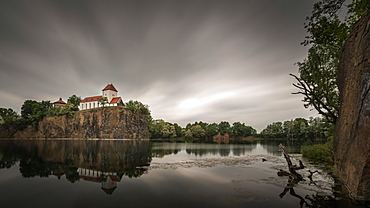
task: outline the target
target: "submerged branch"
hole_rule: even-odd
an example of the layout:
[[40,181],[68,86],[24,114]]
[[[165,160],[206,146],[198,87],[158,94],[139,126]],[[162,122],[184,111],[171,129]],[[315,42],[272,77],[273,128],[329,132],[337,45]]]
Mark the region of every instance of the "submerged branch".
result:
[[[306,168],[305,167],[300,159],[299,162],[299,166],[295,165],[293,165],[289,156],[286,152],[286,151],[283,145],[281,144],[280,143],[279,147],[282,151],[285,158],[287,162],[290,174],[290,176],[294,178],[295,180],[302,181],[303,179],[302,175],[301,175],[295,171],[301,169],[302,169]],[[283,173],[281,169],[280,172],[277,174],[285,174],[289,172],[285,172]]]

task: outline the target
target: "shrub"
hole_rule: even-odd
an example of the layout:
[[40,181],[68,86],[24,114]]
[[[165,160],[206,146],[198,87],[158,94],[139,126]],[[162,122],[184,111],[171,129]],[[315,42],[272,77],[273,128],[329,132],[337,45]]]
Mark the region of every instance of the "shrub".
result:
[[333,144],[332,140],[324,144],[319,144],[308,146],[306,146],[302,147],[301,152],[302,152],[302,156],[317,162],[324,162],[333,163]]

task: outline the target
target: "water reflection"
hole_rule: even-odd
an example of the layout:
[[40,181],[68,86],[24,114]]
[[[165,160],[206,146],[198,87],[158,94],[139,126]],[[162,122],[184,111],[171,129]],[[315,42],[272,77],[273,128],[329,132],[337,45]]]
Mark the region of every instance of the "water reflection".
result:
[[150,164],[152,156],[149,141],[82,141],[13,141],[1,142],[0,149],[0,168],[9,168],[19,162],[19,171],[23,178],[56,176],[59,179],[65,176],[68,181],[72,183],[81,180],[88,181],[102,184],[101,187],[107,194],[112,194],[115,188],[117,188],[117,182],[121,181],[122,176],[133,177],[138,177],[147,172],[146,166]]
[[300,207],[304,207],[302,206],[306,203],[305,199],[301,196],[295,193],[293,186],[296,185],[295,182],[290,179],[289,180],[287,184],[282,193],[279,194],[279,197],[282,198],[285,196],[288,191],[289,191],[290,195],[292,195],[294,197],[298,198],[300,200],[299,205],[300,203]]
[[[153,143],[146,141],[0,141],[0,193],[3,197],[2,203],[3,207],[12,207],[15,202],[15,207],[34,207],[40,204],[50,207],[43,196],[47,195],[55,202],[54,207],[76,207],[91,206],[116,207],[123,204],[129,207],[192,207],[196,206],[215,207],[269,207],[272,201],[276,206],[290,208],[298,205],[308,207],[334,207],[344,201],[336,202],[338,197],[332,194],[331,184],[327,183],[326,178],[316,175],[304,183],[297,185],[291,182],[285,177],[281,178],[275,175],[279,168],[287,168],[278,147],[279,142],[274,143],[258,142],[251,144],[227,144]],[[299,150],[299,146],[294,147],[284,144],[289,153]],[[262,162],[262,158],[266,158],[267,162]],[[16,201],[18,198],[29,199]]]
[[152,143],[148,141],[119,141],[115,140],[105,141],[90,141],[86,140],[72,141],[4,141],[0,142],[0,168],[9,168],[19,162],[19,169],[20,173],[24,178],[57,176],[60,179],[63,175],[71,184],[81,179],[87,181],[91,181],[108,184],[119,182],[122,176],[133,177],[139,177],[148,171],[146,167],[150,165],[152,159],[161,159],[167,156],[171,156],[171,160],[176,161],[192,158],[198,158],[236,156],[242,156],[248,154],[268,154],[272,155],[281,154],[278,150],[278,146],[261,143],[245,144],[231,144],[227,145],[213,144],[171,143]]
[[117,182],[120,182],[123,174],[119,174],[114,172],[103,172],[90,169],[80,168],[77,171],[80,178],[86,181],[98,183],[101,183],[101,189],[107,194],[111,195],[117,187]]

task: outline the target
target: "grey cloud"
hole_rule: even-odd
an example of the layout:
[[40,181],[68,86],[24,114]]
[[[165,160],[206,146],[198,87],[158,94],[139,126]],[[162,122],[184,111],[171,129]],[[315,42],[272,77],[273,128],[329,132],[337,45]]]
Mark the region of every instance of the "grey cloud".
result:
[[84,97],[98,94],[107,83],[113,83],[125,101],[132,99],[139,100],[150,105],[154,118],[160,118],[183,125],[198,120],[217,122],[223,120],[244,122],[260,130],[269,123],[275,120],[297,117],[306,117],[315,113],[303,109],[300,97],[289,94],[295,89],[290,84],[295,81],[287,75],[297,71],[294,63],[301,60],[306,54],[306,49],[299,45],[305,34],[303,26],[305,16],[309,15],[313,1],[255,1],[233,0],[178,1],[166,0],[133,1],[48,1],[4,1],[0,10],[0,67],[1,107],[11,107],[18,110],[25,99],[46,100],[57,100],[61,95],[65,99],[74,94]]

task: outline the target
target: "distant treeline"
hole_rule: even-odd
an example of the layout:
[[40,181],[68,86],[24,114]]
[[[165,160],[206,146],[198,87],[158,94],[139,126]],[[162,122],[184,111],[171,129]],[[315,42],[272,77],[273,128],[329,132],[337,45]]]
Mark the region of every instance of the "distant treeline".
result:
[[158,120],[153,120],[149,119],[149,134],[151,139],[173,139],[177,138],[194,139],[198,139],[204,141],[212,141],[214,135],[219,133],[223,135],[227,133],[232,137],[238,137],[242,138],[257,134],[257,131],[252,127],[240,122],[235,122],[231,125],[228,121],[222,121],[219,123],[208,123],[200,121],[193,123],[187,123],[186,127],[182,127],[175,123],[173,124],[160,119]]
[[287,139],[291,140],[296,139],[305,140],[309,140],[326,139],[333,136],[334,128],[334,124],[333,124],[322,118],[318,117],[310,117],[309,120],[302,118],[297,118],[293,120],[290,120],[282,122],[274,122],[270,124],[264,129],[261,131],[260,136],[267,139]]

